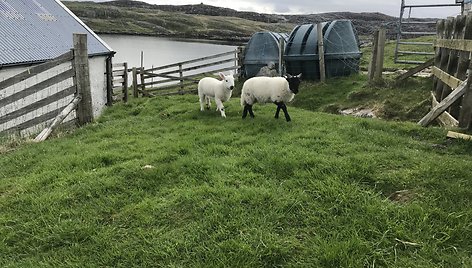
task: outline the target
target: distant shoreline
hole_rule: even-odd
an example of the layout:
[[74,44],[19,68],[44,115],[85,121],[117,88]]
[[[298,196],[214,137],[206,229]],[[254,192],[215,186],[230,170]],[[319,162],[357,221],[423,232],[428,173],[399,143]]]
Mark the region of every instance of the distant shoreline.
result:
[[97,31],[93,31],[99,35],[115,35],[138,36],[146,36],[151,37],[164,38],[175,41],[191,42],[200,43],[204,43],[224,45],[235,46],[242,46],[246,45],[249,40],[245,40],[223,39],[202,38],[188,37],[183,37],[172,35],[157,35],[141,33],[119,33],[115,32]]

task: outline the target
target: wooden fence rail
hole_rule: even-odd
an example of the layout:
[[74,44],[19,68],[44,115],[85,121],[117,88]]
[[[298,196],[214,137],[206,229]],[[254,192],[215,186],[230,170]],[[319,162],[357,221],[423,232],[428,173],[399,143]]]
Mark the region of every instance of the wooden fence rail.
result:
[[111,81],[112,93],[114,103],[115,102],[121,100],[126,103],[128,100],[128,66],[127,62],[123,62],[125,63],[118,63],[112,64]]
[[[183,94],[196,92],[196,89],[188,90],[184,91],[185,86],[194,85],[198,83],[198,78],[218,72],[222,72],[232,70],[237,70],[240,68],[238,60],[242,49],[235,49],[235,50],[199,58],[161,66],[155,67],[149,69],[139,68],[132,68],[133,82],[133,94],[136,98],[140,93],[144,96],[154,95],[157,91],[157,95]],[[170,88],[178,88],[178,91],[171,91]]]
[[472,67],[470,57],[470,53],[472,50],[472,15],[467,15],[438,21],[437,26],[437,39],[435,43],[436,51],[432,72],[434,76],[432,93],[433,105],[432,110],[424,117],[419,122],[420,125],[426,126],[436,119],[443,125],[448,126],[457,126],[467,129],[471,129],[472,111]]
[[54,128],[66,118],[57,118],[58,115],[63,114],[63,110],[70,105],[71,101],[75,99],[76,112],[73,119],[77,119],[80,125],[89,122],[93,116],[91,99],[87,45],[87,34],[74,34],[73,38],[74,44],[74,49],[44,63],[33,66],[22,72],[0,82],[0,96],[4,95],[0,100],[0,133],[21,134],[26,130],[44,125],[54,119],[58,119],[47,135],[44,135],[42,139],[46,138]]

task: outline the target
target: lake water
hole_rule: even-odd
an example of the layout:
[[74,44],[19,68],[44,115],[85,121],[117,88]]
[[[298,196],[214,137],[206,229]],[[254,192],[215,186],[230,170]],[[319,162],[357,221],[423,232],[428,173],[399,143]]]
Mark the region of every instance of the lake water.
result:
[[179,62],[203,57],[234,50],[237,46],[223,45],[211,41],[203,42],[174,40],[167,38],[143,36],[121,35],[111,35],[103,34],[99,36],[116,52],[112,63],[117,63],[128,62],[128,68],[141,67],[141,50],[143,53],[143,64],[145,69]]

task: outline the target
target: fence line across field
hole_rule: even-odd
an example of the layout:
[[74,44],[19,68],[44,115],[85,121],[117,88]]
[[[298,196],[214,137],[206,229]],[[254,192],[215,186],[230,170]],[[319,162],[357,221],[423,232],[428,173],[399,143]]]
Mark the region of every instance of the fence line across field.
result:
[[432,72],[434,76],[432,94],[433,98],[433,102],[431,111],[419,121],[420,125],[426,126],[436,119],[443,125],[450,126],[458,126],[465,129],[472,129],[472,75],[471,60],[470,56],[472,35],[472,15],[467,15],[438,21],[437,28],[436,52]]
[[139,68],[135,67],[131,69],[133,78],[133,83],[132,87],[134,96],[143,95],[151,95],[155,92],[167,90],[174,87],[181,88],[177,91],[161,93],[159,95],[194,93],[196,89],[184,91],[185,86],[197,84],[199,77],[219,72],[230,71],[237,71],[241,68],[240,61],[243,50],[241,47],[231,51],[184,61],[166,65],[154,67],[147,69],[143,67]]

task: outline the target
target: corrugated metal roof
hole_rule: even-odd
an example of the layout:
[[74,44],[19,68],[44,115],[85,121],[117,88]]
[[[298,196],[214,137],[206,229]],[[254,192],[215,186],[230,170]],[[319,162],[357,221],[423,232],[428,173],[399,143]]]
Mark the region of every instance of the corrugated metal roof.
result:
[[112,51],[105,43],[62,4],[55,0],[0,0],[0,66],[11,65],[17,65],[48,60],[56,57],[70,50],[73,46],[72,38],[74,33],[86,33],[88,42],[88,51],[89,55],[99,55],[112,53]]

